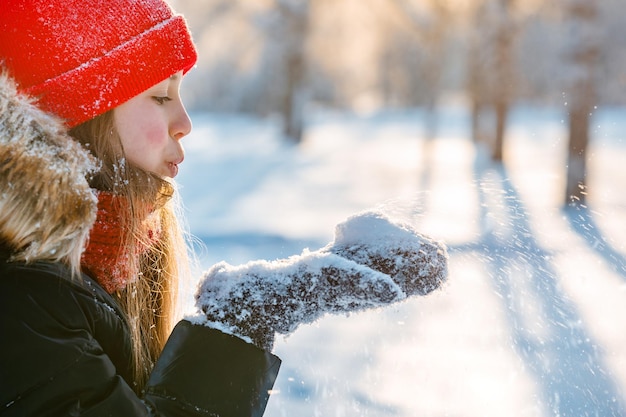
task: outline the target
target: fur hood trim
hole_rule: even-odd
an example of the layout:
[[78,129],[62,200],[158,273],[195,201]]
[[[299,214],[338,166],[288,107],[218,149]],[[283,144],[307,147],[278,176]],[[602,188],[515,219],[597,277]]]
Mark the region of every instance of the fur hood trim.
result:
[[13,80],[5,74],[0,74],[0,246],[9,251],[11,259],[29,262],[41,260],[65,262],[77,273],[80,266],[80,258],[90,229],[95,219],[97,199],[87,183],[87,177],[97,169],[95,161],[80,144],[69,137],[61,121],[37,108],[30,99],[17,93]]

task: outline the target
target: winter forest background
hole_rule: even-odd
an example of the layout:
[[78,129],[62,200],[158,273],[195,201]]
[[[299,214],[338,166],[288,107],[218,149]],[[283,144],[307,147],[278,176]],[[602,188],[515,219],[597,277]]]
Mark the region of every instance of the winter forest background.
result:
[[472,137],[489,145],[494,160],[502,160],[508,113],[518,103],[563,106],[568,118],[570,151],[567,167],[566,201],[585,198],[586,153],[591,119],[597,106],[623,104],[625,50],[622,43],[626,36],[620,0],[365,0],[271,0],[209,1],[171,0],[188,18],[201,51],[199,67],[189,76],[193,88],[187,98],[192,110],[243,112],[262,116],[280,115],[285,137],[300,143],[306,127],[306,114],[317,106],[368,111],[383,108],[423,107],[428,110],[425,121],[430,138],[436,136],[438,106],[451,97],[463,97],[472,113]]
[[188,155],[178,178],[192,233],[204,242],[199,251],[203,268],[223,259],[234,264],[260,258],[271,259],[298,254],[305,248],[317,249],[332,239],[333,226],[355,212],[378,206],[448,244],[450,253],[450,283],[435,295],[371,313],[328,318],[277,341],[276,352],[284,361],[266,416],[626,416],[626,182],[626,20],[620,0],[170,0],[176,10],[187,16],[201,56],[197,67],[185,78],[183,92],[195,129],[185,143]]

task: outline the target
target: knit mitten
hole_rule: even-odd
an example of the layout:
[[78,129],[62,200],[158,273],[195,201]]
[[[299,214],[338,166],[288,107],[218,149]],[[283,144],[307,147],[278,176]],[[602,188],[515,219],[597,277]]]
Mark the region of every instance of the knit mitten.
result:
[[240,266],[232,266],[222,262],[207,271],[201,281],[196,297],[197,306],[204,312],[201,323],[245,339],[266,350],[272,350],[275,333],[290,334],[301,324],[313,322],[327,313],[345,313],[380,307],[402,300],[411,295],[428,293],[445,281],[447,273],[447,254],[443,245],[417,233],[410,226],[395,224],[379,213],[366,213],[352,217],[337,227],[335,241],[315,252],[305,251],[300,255],[277,261],[256,261]]
[[367,212],[349,219],[336,227],[334,242],[323,249],[390,276],[401,289],[406,296],[419,295],[425,295],[438,288],[447,276],[447,254],[445,248],[441,243],[419,233],[410,226],[405,224],[395,224],[380,213],[372,212]]

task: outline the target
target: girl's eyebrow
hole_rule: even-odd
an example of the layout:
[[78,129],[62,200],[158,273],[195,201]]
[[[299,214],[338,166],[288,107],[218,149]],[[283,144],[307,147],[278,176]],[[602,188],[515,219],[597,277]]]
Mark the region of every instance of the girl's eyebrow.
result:
[[173,74],[173,75],[169,77],[169,79],[174,81],[178,79],[178,74]]

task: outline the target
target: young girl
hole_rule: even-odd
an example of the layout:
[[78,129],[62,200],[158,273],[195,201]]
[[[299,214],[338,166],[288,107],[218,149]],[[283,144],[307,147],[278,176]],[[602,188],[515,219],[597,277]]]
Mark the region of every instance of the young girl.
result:
[[[174,324],[177,281],[189,277],[189,253],[176,212],[174,178],[184,157],[181,141],[192,129],[178,90],[183,78],[196,62],[196,51],[183,17],[174,14],[163,0],[3,0],[0,9],[0,132],[0,384],[0,413],[4,416],[262,416],[281,361],[270,353],[275,332],[285,333],[328,312],[350,311],[373,307],[431,291],[446,278],[445,251],[440,245],[402,230],[402,246],[369,253],[350,240],[288,262],[263,268],[253,264],[248,274],[219,264],[204,277],[198,296],[199,315]],[[385,220],[374,216],[378,239],[389,240]]]
[[[261,415],[280,363],[276,357],[245,342],[211,329],[182,322],[172,334],[177,283],[189,273],[187,247],[178,223],[172,182],[184,157],[181,140],[192,128],[179,94],[180,81],[196,62],[196,51],[183,17],[174,14],[163,0],[5,0],[0,6],[0,64],[8,76],[1,77],[2,121],[0,149],[1,188],[0,207],[0,339],[0,414],[15,416],[74,415]],[[151,373],[159,355],[166,373],[158,375]],[[96,163],[65,132],[96,157]],[[24,96],[32,97],[37,107],[29,103]],[[161,355],[167,340],[171,348]]]

